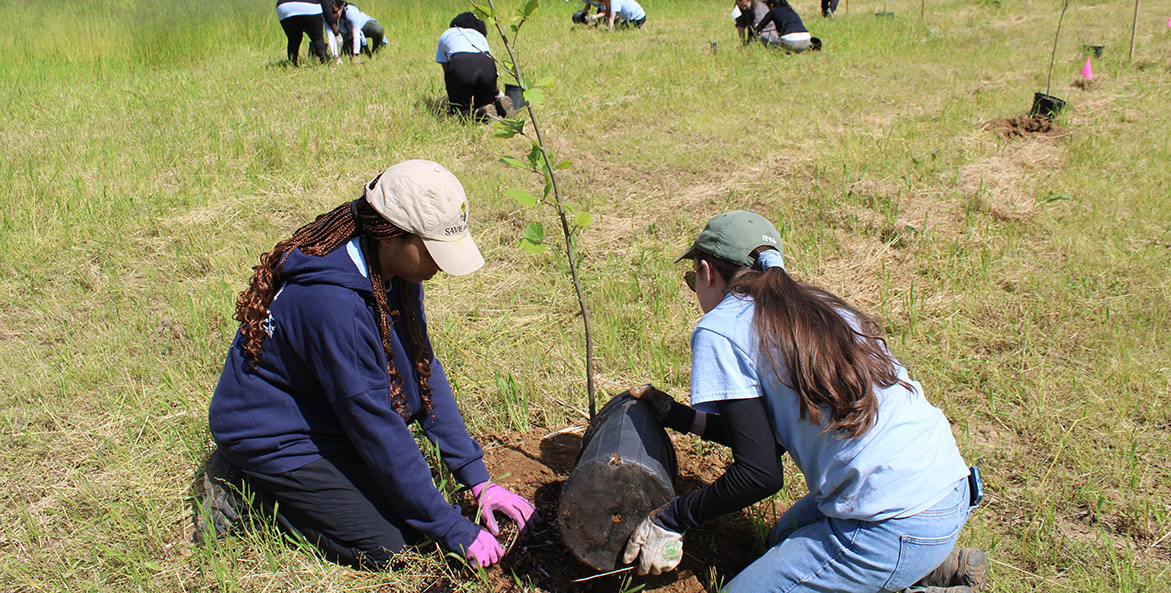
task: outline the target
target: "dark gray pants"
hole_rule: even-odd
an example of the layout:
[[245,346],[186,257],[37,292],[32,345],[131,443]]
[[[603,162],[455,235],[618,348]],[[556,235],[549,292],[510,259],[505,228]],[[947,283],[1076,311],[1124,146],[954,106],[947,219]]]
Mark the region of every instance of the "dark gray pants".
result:
[[283,532],[301,535],[333,562],[367,570],[386,570],[393,555],[408,546],[420,543],[423,537],[408,526],[395,510],[360,458],[334,457],[314,461],[303,467],[280,474],[265,474],[244,470],[247,487],[256,494],[255,504],[268,517],[275,517],[278,526]]

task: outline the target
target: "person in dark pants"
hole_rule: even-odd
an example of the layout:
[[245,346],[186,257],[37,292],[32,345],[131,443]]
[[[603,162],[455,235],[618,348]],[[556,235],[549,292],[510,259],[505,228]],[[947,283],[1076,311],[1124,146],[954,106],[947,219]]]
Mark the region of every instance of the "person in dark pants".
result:
[[758,40],[767,44],[777,42],[779,38],[775,24],[770,23],[762,29],[757,27],[757,23],[767,14],[769,9],[763,0],[736,0],[733,16],[739,37],[743,45],[748,45]]
[[331,5],[332,0],[315,0],[311,1],[295,0],[276,0],[276,7],[279,21],[287,37],[287,53],[289,61],[294,65],[298,65],[298,56],[303,35],[308,35],[311,43],[310,50],[323,64],[328,61],[327,46],[324,36],[324,26],[328,26],[333,34],[337,34],[337,20]]
[[771,41],[762,36],[761,39],[767,46],[780,48],[792,53],[801,53],[810,47],[811,36],[795,11],[786,0],[764,0],[771,9],[756,23],[757,31],[763,31],[770,25],[775,26],[778,36],[775,41]]
[[[302,536],[329,560],[363,569],[388,569],[394,554],[426,537],[484,568],[498,561],[504,552],[494,536],[500,532],[494,513],[503,512],[525,532],[537,518],[532,503],[491,481],[480,445],[469,436],[448,380],[428,338],[422,284],[441,270],[453,275],[470,274],[484,264],[468,229],[468,203],[462,186],[452,173],[432,161],[412,160],[392,166],[365,186],[363,195],[315,218],[261,257],[248,286],[237,299],[236,318],[242,324],[230,348],[208,411],[209,428],[219,448],[208,464],[213,509],[224,500],[215,484],[256,493],[258,511],[270,515],[286,533]],[[486,529],[466,517],[435,487],[430,466],[415,440],[411,425],[417,423],[457,482],[471,487]]]
[[840,0],[821,0],[821,7],[823,18],[832,18],[837,9]]
[[342,51],[348,53],[352,49],[352,56],[358,56],[360,52],[364,52],[368,57],[379,51],[387,42],[384,29],[377,20],[361,11],[358,7],[343,0],[333,0],[343,47]]
[[485,23],[470,12],[458,14],[451,22],[450,27],[439,37],[435,61],[442,66],[449,103],[448,112],[469,115],[474,110],[477,117],[487,117],[489,107],[494,107],[499,117],[506,117],[511,110],[511,101],[499,92],[497,85],[498,77],[495,61],[491,55],[486,37],[487,31]]

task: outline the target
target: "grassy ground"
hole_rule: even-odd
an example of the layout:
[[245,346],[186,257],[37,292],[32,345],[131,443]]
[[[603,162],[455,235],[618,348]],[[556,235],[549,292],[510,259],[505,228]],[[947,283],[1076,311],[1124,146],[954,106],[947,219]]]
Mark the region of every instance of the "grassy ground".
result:
[[[712,213],[748,206],[779,222],[793,274],[836,291],[883,321],[896,353],[949,417],[964,455],[983,468],[989,504],[971,520],[961,542],[991,551],[994,591],[1166,591],[1171,577],[1171,420],[1168,271],[1171,260],[1171,67],[1170,1],[1143,2],[1133,65],[1127,59],[1132,3],[1117,1],[1075,2],[1065,17],[1050,93],[1068,100],[1064,137],[1006,141],[981,128],[984,121],[1024,113],[1045,79],[1059,4],[1043,0],[935,1],[920,21],[917,3],[889,2],[895,19],[874,18],[879,2],[854,2],[829,23],[811,0],[795,4],[826,51],[794,57],[737,47],[727,2],[648,0],[646,30],[612,34],[570,29],[571,4],[548,1],[519,47],[529,72],[559,78],[542,112],[553,147],[575,166],[566,172],[566,192],[597,221],[583,238],[584,278],[594,316],[600,387],[607,392],[650,380],[686,398],[689,328],[700,313],[672,261]],[[407,157],[438,160],[460,176],[472,201],[472,225],[489,265],[468,278],[439,277],[428,285],[432,335],[476,433],[579,423],[575,408],[585,408],[581,330],[563,264],[553,253],[533,257],[513,247],[525,219],[502,189],[535,184],[496,158],[525,150],[519,142],[493,140],[490,128],[437,118],[432,107],[444,94],[433,43],[462,2],[369,0],[360,6],[387,26],[391,43],[378,59],[337,68],[284,66],[284,38],[268,1],[222,5],[193,0],[5,2],[0,32],[0,344],[0,590],[410,590],[447,569],[431,554],[397,575],[360,575],[317,560],[262,532],[205,550],[189,545],[188,491],[207,444],[206,408],[233,331],[232,306],[259,254],[314,215],[355,196],[364,180]],[[1072,87],[1085,58],[1083,44],[1106,44],[1092,88]]]

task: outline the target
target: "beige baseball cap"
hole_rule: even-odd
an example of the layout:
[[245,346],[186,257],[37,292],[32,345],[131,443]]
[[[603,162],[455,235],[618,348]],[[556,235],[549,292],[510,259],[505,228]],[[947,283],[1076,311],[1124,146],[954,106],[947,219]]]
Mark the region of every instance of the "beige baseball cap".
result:
[[429,253],[442,271],[455,276],[466,275],[482,267],[484,260],[468,229],[468,204],[464,188],[452,173],[437,163],[425,160],[409,160],[391,166],[366,186],[365,197],[375,210],[389,222],[409,233],[420,236]]

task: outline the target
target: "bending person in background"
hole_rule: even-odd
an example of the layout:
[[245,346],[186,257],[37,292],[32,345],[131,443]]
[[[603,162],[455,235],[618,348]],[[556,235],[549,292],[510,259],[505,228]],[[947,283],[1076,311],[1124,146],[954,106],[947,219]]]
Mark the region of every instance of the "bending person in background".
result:
[[798,15],[786,0],[763,0],[771,8],[757,24],[758,30],[764,30],[767,26],[774,25],[779,36],[776,40],[770,41],[761,36],[762,42],[772,47],[778,47],[793,53],[801,53],[810,47],[811,36]]
[[[537,519],[532,504],[491,481],[480,445],[469,436],[446,376],[428,338],[422,284],[441,270],[453,275],[469,274],[482,266],[482,258],[468,230],[466,196],[457,178],[435,162],[414,160],[392,166],[365,186],[363,195],[321,215],[262,256],[247,289],[237,299],[236,319],[241,322],[209,407],[209,426],[218,446],[207,472],[222,479],[237,476],[286,533],[299,534],[333,561],[364,569],[387,569],[393,554],[428,537],[484,567],[497,562],[502,554],[494,512],[504,512],[524,531]],[[484,530],[447,502],[432,481],[431,469],[413,437],[410,424],[418,424],[456,480],[470,486],[488,527]]]
[[769,9],[762,0],[736,0],[733,15],[740,40],[744,45],[748,45],[758,39],[766,43],[776,43],[779,38],[775,24],[770,22],[762,30],[757,24],[768,13]]
[[613,31],[616,24],[621,28],[639,28],[646,22],[646,13],[636,0],[601,0],[598,13],[593,15],[586,15],[587,21],[591,22],[598,19],[607,19],[609,30]]
[[276,0],[278,19],[287,37],[287,56],[292,65],[298,65],[299,50],[304,34],[310,38],[310,50],[323,64],[328,60],[327,47],[323,32],[325,28],[329,28],[335,34],[337,26],[330,0]]
[[832,19],[835,12],[836,12],[839,2],[839,0],[821,0],[822,17]]
[[441,35],[438,41],[435,61],[442,66],[449,104],[448,112],[469,115],[474,111],[476,116],[482,118],[490,114],[487,110],[494,106],[498,116],[505,118],[512,109],[511,101],[500,92],[497,87],[498,77],[495,61],[491,54],[486,37],[486,24],[468,11],[454,17],[448,29]]
[[639,573],[674,570],[682,556],[682,533],[715,517],[744,508],[777,492],[783,486],[782,455],[788,450],[810,489],[778,519],[767,541],[771,548],[728,583],[728,593],[767,591],[864,593],[901,590],[913,585],[980,589],[987,574],[988,558],[978,550],[952,548],[979,496],[978,474],[964,464],[946,417],[926,399],[921,388],[890,353],[876,323],[835,295],[792,279],[784,269],[779,234],[773,224],[752,211],[735,211],[713,217],[681,258],[692,264],[684,279],[694,288],[704,314],[692,333],[691,407],[650,386],[634,387],[629,393],[646,402],[665,426],[730,446],[733,462],[714,483],[676,498],[654,511],[635,528],[625,550],[623,562],[639,561]]
[[[604,4],[605,0],[581,0],[585,5],[583,9],[575,12],[571,18],[574,23],[586,25],[593,24],[597,24],[597,16],[604,12]],[[595,10],[595,14],[590,13],[591,8]]]
[[[363,51],[368,57],[380,51],[387,42],[384,29],[377,20],[361,11],[358,7],[343,0],[334,0],[334,8],[337,15],[338,26],[342,39],[343,51],[352,56],[357,56]],[[352,48],[352,54],[349,53]]]

